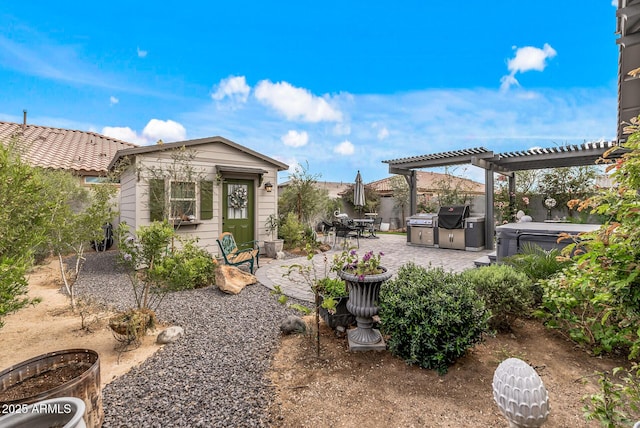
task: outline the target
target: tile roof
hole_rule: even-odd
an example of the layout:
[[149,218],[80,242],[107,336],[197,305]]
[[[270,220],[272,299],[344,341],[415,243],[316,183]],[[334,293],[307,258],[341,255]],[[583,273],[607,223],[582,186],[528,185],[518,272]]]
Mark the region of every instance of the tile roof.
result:
[[24,148],[24,158],[32,165],[46,168],[72,170],[86,175],[106,173],[109,164],[118,150],[133,148],[138,146],[123,141],[93,132],[47,127],[29,124],[25,125],[17,123],[5,122],[0,122],[0,143],[8,142],[13,138],[17,138],[17,142]]
[[[425,171],[417,171],[417,182],[418,192],[432,192],[442,187],[439,183],[443,180],[453,181],[453,183],[459,184],[461,187],[473,193],[484,194],[484,184],[476,182],[472,180],[440,173]],[[392,193],[392,176],[384,179],[379,180],[366,184],[366,186],[380,193]]]

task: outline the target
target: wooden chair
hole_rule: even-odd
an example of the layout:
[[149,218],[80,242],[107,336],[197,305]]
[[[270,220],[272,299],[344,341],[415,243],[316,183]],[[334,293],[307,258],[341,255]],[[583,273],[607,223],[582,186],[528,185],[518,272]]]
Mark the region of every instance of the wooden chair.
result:
[[252,247],[240,250],[236,244],[233,234],[229,232],[223,232],[217,240],[219,246],[226,265],[236,266],[248,263],[251,271],[249,272],[254,273],[254,260],[255,262],[256,268],[259,268],[259,249],[257,246],[257,241],[252,241],[241,244],[252,244]]

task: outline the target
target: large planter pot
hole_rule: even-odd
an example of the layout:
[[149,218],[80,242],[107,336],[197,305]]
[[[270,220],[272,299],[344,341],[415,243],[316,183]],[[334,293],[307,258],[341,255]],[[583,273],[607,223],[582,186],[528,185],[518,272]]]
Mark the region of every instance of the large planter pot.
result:
[[10,405],[6,408],[13,412],[0,417],[0,427],[6,428],[35,427],[87,428],[83,418],[86,410],[86,406],[83,400],[75,397],[60,397],[36,402],[30,405],[23,404],[17,405]]
[[84,401],[86,408],[84,421],[88,427],[101,427],[104,417],[101,392],[99,355],[95,351],[86,349],[70,349],[43,354],[10,367],[0,372],[0,408],[14,408],[20,405],[28,405],[44,400],[60,397],[76,397]]
[[280,239],[279,240],[267,241],[265,241],[265,253],[268,258],[271,258],[276,259],[277,257],[277,253],[282,251],[283,249],[283,245],[284,241]]
[[393,275],[385,268],[381,267],[383,273],[372,275],[359,276],[342,271],[338,273],[339,277],[346,281],[349,289],[349,300],[347,304],[348,311],[356,316],[357,328],[348,331],[349,350],[354,351],[381,350],[386,350],[386,345],[378,329],[373,329],[373,316],[378,315],[378,300],[380,288],[383,282],[389,279]]
[[[322,318],[329,327],[334,330],[340,327],[345,329],[351,326],[356,322],[356,318],[347,308],[347,304],[349,300],[348,295],[340,298],[336,299],[337,303],[333,314],[328,312],[327,308],[319,307],[319,311]],[[323,295],[320,295],[320,305],[324,300]]]

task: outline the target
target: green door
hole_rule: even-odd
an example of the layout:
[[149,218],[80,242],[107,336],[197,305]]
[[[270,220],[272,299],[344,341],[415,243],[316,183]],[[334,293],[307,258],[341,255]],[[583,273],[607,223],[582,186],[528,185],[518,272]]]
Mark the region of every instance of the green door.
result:
[[[255,239],[254,234],[254,184],[252,180],[239,180],[229,179],[224,182],[223,189],[223,231],[232,233],[239,248],[243,247],[241,244]],[[250,247],[250,244],[244,247]]]

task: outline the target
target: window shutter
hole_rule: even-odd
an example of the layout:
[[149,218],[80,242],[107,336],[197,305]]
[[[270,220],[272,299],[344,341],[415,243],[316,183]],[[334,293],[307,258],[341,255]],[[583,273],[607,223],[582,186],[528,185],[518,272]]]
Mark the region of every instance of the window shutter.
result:
[[165,190],[165,184],[163,179],[151,179],[149,183],[149,199],[150,221],[164,221]]
[[209,220],[213,218],[213,181],[200,181],[200,220]]

